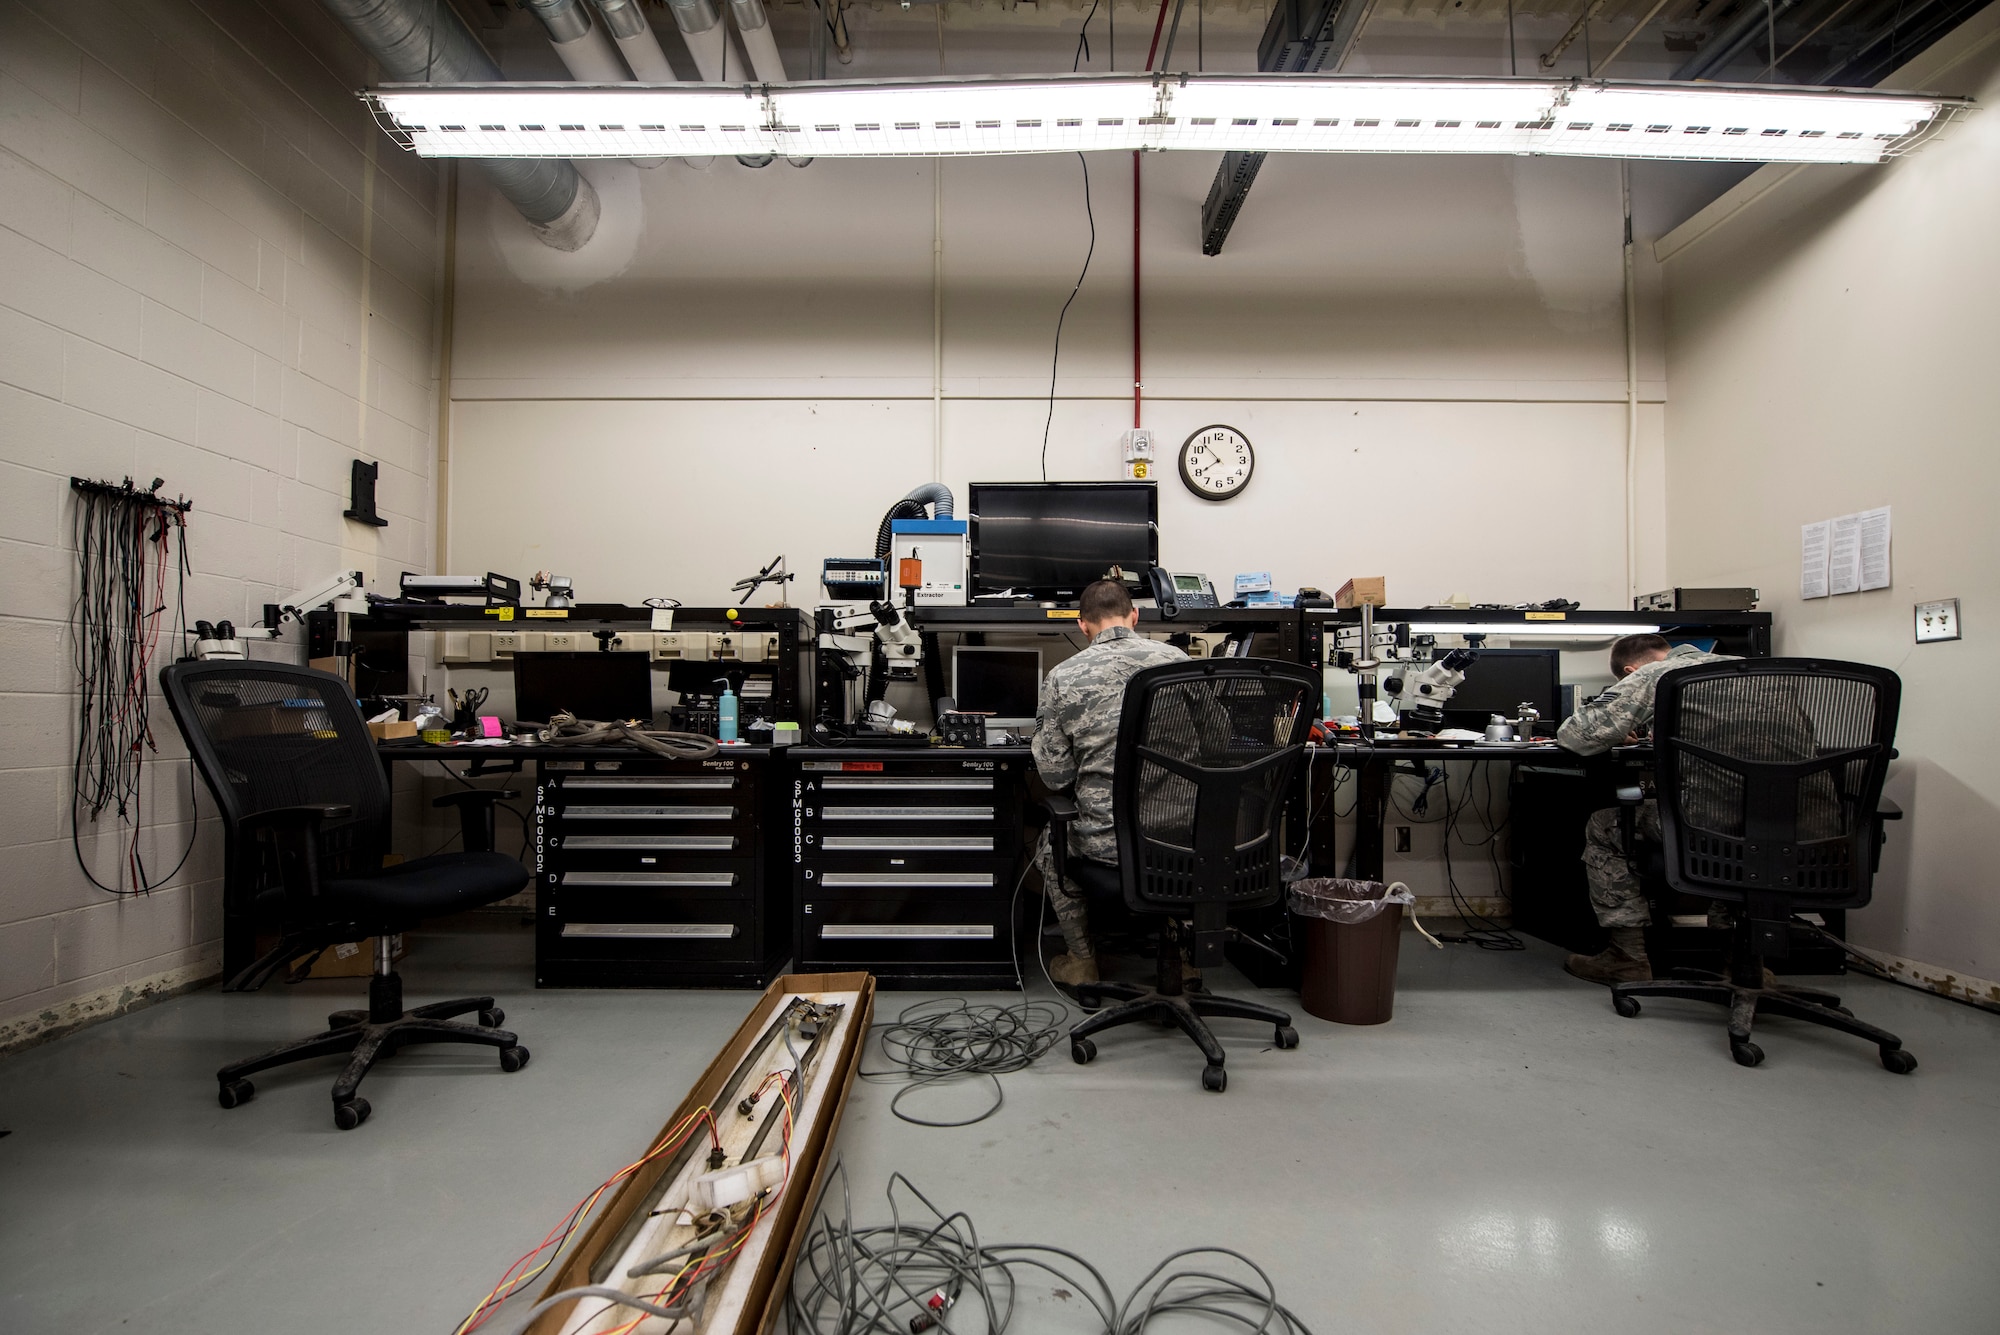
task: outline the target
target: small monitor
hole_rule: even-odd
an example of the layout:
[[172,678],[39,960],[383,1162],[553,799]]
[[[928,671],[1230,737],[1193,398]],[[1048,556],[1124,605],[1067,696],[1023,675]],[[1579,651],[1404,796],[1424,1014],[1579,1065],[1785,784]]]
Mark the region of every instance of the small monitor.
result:
[[547,723],[555,713],[565,711],[584,721],[640,720],[650,723],[654,714],[649,654],[628,652],[546,652],[515,654],[513,661],[515,689],[515,715],[518,720]]
[[1443,707],[1447,725],[1480,730],[1492,714],[1514,717],[1521,702],[1532,703],[1543,719],[1561,719],[1560,653],[1552,649],[1481,650],[1479,658],[1468,669],[1464,680]]
[[1066,602],[1115,566],[1133,578],[1142,579],[1158,560],[1158,494],[1155,482],[1108,482],[1104,483],[973,483],[968,487],[969,577],[973,594],[1011,594]]
[[1017,728],[1031,725],[1036,715],[1042,668],[1041,650],[1033,648],[1001,648],[962,646],[953,649],[953,697],[960,712],[989,714],[988,727]]

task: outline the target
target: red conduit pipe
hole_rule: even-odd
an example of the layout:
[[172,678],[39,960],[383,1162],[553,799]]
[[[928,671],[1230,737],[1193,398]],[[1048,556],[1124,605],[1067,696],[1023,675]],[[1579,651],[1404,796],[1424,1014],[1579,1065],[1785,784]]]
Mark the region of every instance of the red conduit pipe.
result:
[[[1135,430],[1142,426],[1142,396],[1143,392],[1141,322],[1141,154],[1136,151],[1132,154],[1134,226],[1132,322],[1133,366],[1133,426]],[[1161,0],[1155,27],[1144,68],[1151,73],[1167,13],[1167,0]]]

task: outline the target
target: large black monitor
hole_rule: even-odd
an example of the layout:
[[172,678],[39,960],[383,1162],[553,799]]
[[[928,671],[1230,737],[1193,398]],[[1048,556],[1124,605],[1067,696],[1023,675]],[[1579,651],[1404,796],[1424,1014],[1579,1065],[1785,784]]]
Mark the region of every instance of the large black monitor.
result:
[[634,720],[650,723],[654,715],[649,654],[630,652],[545,652],[516,654],[513,659],[516,719],[546,724],[556,712],[567,711],[579,719],[598,722]]
[[1478,660],[1468,668],[1465,679],[1446,703],[1443,712],[1448,726],[1482,730],[1491,714],[1514,717],[1520,703],[1531,702],[1543,718],[1560,720],[1559,652],[1552,649],[1481,650]]
[[1023,728],[1036,720],[1041,676],[1041,651],[1037,648],[1010,648],[961,645],[953,649],[952,692],[958,711],[991,715],[991,725]]
[[1153,482],[971,483],[968,492],[970,590],[974,595],[1009,593],[1055,600],[1073,599],[1089,583],[1104,576],[1115,566],[1138,578],[1158,562],[1158,492]]

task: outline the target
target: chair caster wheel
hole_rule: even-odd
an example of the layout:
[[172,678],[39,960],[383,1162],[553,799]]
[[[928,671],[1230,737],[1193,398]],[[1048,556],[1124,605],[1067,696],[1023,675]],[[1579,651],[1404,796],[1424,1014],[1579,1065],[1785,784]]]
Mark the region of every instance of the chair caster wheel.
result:
[[344,1104],[337,1104],[334,1109],[334,1118],[337,1128],[344,1130],[354,1130],[366,1121],[372,1110],[370,1105],[366,1099],[357,1097]]
[[1086,1013],[1091,1013],[1100,1009],[1103,1003],[1101,998],[1094,995],[1088,996],[1078,996],[1077,1001],[1079,1009]]
[[225,1109],[233,1109],[251,1100],[254,1096],[254,1086],[248,1079],[238,1079],[220,1084],[218,1095],[218,1104]]
[[527,1065],[530,1059],[530,1051],[522,1045],[499,1049],[499,1059],[502,1070],[509,1073],[517,1072]]
[[1225,1067],[1218,1065],[1209,1065],[1204,1067],[1201,1079],[1204,1089],[1218,1093],[1226,1091],[1227,1077]]
[[1738,1043],[1731,1042],[1731,1055],[1738,1064],[1747,1067],[1754,1067],[1760,1064],[1764,1058],[1763,1049],[1753,1042],[1746,1041]]
[[1086,1065],[1092,1061],[1098,1053],[1093,1041],[1088,1038],[1078,1038],[1072,1040],[1071,1053],[1073,1061],[1079,1065]]
[[1830,1008],[1850,1018],[1854,1018],[1854,1012],[1850,1009],[1841,1005],[1835,1004]]
[[497,1028],[505,1022],[505,1011],[496,1007],[479,1011],[477,1017],[478,1024],[484,1027]]
[[1298,1033],[1295,1028],[1287,1025],[1277,1027],[1275,1031],[1275,1046],[1283,1051],[1298,1048],[1300,1040]]
[[1641,1008],[1640,1002],[1635,998],[1614,994],[1613,999],[1614,1011],[1620,1016],[1626,1018],[1633,1018],[1640,1014]]
[[1897,1074],[1908,1074],[1915,1070],[1918,1064],[1914,1055],[1901,1048],[1885,1048],[1880,1049],[1880,1059],[1884,1069]]

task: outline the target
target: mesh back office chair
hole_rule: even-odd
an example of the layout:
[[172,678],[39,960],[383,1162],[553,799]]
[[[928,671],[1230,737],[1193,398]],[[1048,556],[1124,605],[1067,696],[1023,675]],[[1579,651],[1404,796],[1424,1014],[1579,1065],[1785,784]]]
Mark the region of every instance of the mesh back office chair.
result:
[[1207,1060],[1202,1084],[1217,1093],[1226,1088],[1225,1052],[1201,1017],[1218,1015],[1272,1023],[1278,1048],[1296,1048],[1299,1039],[1287,1013],[1268,1006],[1183,989],[1182,947],[1198,968],[1220,965],[1229,935],[1228,910],[1268,905],[1280,898],[1284,809],[1320,688],[1316,674],[1296,665],[1257,659],[1210,659],[1160,665],[1135,674],[1125,688],[1114,764],[1113,805],[1119,860],[1115,867],[1068,856],[1067,837],[1076,807],[1065,798],[1052,801],[1051,845],[1058,875],[1066,874],[1092,898],[1120,896],[1134,913],[1164,917],[1155,988],[1112,982],[1079,984],[1076,995],[1087,1012],[1109,998],[1123,1003],[1090,1016],[1071,1030],[1072,1058],[1081,1065],[1096,1057],[1090,1034],[1143,1019],[1174,1022],[1200,1047]]
[[[401,979],[393,970],[389,937],[429,918],[493,902],[522,890],[529,877],[517,860],[492,851],[449,854],[383,867],[390,808],[388,781],[358,705],[343,682],[332,674],[276,663],[213,661],[172,664],[160,672],[164,695],[227,825],[233,893],[253,893],[256,915],[279,931],[279,945],[228,982],[228,990],[252,990],[293,961],[308,957],[300,973],[330,945],[376,938],[376,956],[367,1009],[334,1012],[326,1031],[219,1070],[219,1103],[233,1109],[255,1093],[247,1076],[264,1069],[327,1054],[353,1053],[332,1092],[336,1125],[350,1130],[368,1117],[369,1105],[354,1092],[376,1058],[424,1041],[472,1043],[497,1047],[503,1070],[517,1071],[529,1058],[488,996],[403,1009]],[[475,1012],[480,1024],[453,1023],[452,1017]]]
[[1754,1067],[1764,1058],[1750,1031],[1758,1013],[1789,1016],[1861,1037],[1877,1044],[1883,1067],[1906,1074],[1917,1064],[1895,1035],[1855,1019],[1831,994],[1799,987],[1766,985],[1763,960],[1786,954],[1793,913],[1859,907],[1868,903],[1882,840],[1882,822],[1895,814],[1880,801],[1897,721],[1901,681],[1890,669],[1836,661],[1766,658],[1702,664],[1670,672],[1659,680],[1655,717],[1656,776],[1666,880],[1673,890],[1735,906],[1729,977],[1685,978],[1616,984],[1612,1004],[1621,1016],[1637,1016],[1640,996],[1686,997],[1726,1005],[1731,1053],[1740,1064]]

